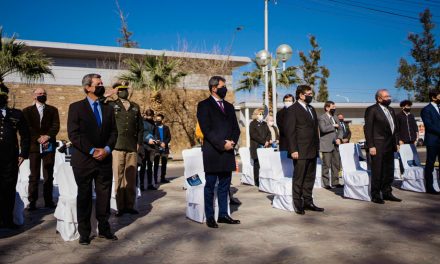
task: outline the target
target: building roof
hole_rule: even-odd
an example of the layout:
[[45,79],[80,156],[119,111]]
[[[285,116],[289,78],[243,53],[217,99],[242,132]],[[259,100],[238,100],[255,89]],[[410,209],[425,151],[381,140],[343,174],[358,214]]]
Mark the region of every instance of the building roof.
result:
[[116,55],[123,55],[139,57],[146,55],[157,56],[163,54],[168,57],[176,57],[196,59],[219,60],[230,60],[232,63],[232,67],[239,67],[247,64],[252,61],[249,57],[237,56],[222,55],[202,53],[185,52],[162,50],[158,50],[134,48],[129,48],[110,46],[103,46],[54,42],[27,40],[16,40],[25,43],[28,47],[37,48],[50,57],[69,57],[79,59],[107,59],[115,56]]

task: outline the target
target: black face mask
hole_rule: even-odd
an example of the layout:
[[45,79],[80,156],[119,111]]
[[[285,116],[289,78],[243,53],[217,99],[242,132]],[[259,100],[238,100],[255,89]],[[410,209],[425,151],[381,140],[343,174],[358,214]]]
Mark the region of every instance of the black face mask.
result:
[[380,103],[384,106],[387,107],[391,104],[391,100],[389,99],[388,100],[384,100]]
[[227,87],[225,86],[222,87],[217,89],[217,92],[216,92],[218,96],[222,99],[224,99],[227,93]]
[[336,109],[330,109],[329,112],[332,116],[335,114]]
[[155,122],[157,126],[158,126],[162,125],[162,121],[157,121]]
[[101,86],[95,86],[95,91],[93,93],[98,97],[102,97],[104,95],[105,91],[105,87],[100,85]]
[[118,97],[122,99],[127,99],[129,94],[127,89],[123,89],[123,90],[118,91]]
[[42,103],[43,105],[47,100],[47,96],[45,95],[38,95],[40,96],[36,96],[38,97],[36,98],[38,102]]
[[7,105],[8,97],[7,95],[2,95],[4,94],[0,95],[0,108],[3,108]]
[[313,96],[307,95],[305,95],[305,100],[304,101],[308,104],[310,104],[312,102],[313,98]]
[[339,122],[344,122],[344,119],[339,119]]
[[411,108],[403,108],[403,111],[406,113],[410,113],[411,112]]

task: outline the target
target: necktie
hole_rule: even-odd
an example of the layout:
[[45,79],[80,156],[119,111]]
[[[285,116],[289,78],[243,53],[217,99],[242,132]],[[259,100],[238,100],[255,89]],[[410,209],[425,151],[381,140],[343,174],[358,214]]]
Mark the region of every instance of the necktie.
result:
[[223,101],[217,101],[223,113],[225,113],[224,106],[223,105]]
[[386,111],[384,111],[388,120],[388,122],[389,122],[392,133],[394,133],[394,123],[390,113],[388,109],[386,108],[383,109]]
[[345,127],[345,126],[344,122],[340,122],[340,124],[342,128],[344,133],[346,132]]
[[307,104],[306,106],[307,110],[310,114],[312,118],[313,119],[314,119],[313,115],[309,106]]
[[96,100],[93,104],[93,111],[99,128],[100,128],[102,124],[101,119],[98,108],[99,103]]
[[44,105],[39,105],[38,108],[38,110],[40,118],[40,124],[43,117],[43,115]]

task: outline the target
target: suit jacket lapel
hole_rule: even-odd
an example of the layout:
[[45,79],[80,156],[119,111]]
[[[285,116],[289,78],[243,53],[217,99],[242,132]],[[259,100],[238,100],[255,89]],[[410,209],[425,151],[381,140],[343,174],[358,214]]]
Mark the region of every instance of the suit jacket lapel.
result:
[[[379,112],[382,114],[380,114],[382,118],[383,120],[384,118],[387,128],[388,126],[389,132],[391,132],[392,134],[391,126],[387,117],[384,111],[380,105],[378,104],[376,104]],[[393,121],[395,125],[395,120],[393,120]],[[390,114],[392,118],[393,118],[391,114],[391,111]]]
[[[83,101],[84,107],[86,112],[89,117],[90,118],[92,119],[98,129],[98,124],[92,109],[87,98],[86,97]],[[102,124],[101,125],[102,127]]]
[[[41,124],[42,122],[40,122],[40,116],[38,109],[36,104],[34,104],[32,108],[32,112],[33,118],[32,117],[33,122],[35,122],[36,127],[41,128]],[[44,116],[44,110],[43,112],[43,118]],[[42,121],[42,118],[41,120]]]
[[[312,119],[311,113],[302,106],[302,104],[297,101],[296,104],[298,104],[298,108],[301,109],[308,120],[312,122],[314,121],[314,117],[316,120],[316,118],[315,114],[313,118]],[[312,114],[313,116],[313,111]]]
[[224,105],[225,112],[223,112],[216,100],[211,96],[210,95],[211,102],[218,111],[224,115],[226,115],[226,111],[224,101],[223,103],[223,107]]

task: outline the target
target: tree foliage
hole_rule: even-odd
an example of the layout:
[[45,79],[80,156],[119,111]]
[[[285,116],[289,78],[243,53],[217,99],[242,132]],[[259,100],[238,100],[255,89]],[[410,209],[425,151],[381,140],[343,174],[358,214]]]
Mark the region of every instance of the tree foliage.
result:
[[420,21],[424,30],[421,34],[409,33],[408,40],[412,43],[412,47],[410,53],[414,63],[412,64],[408,63],[405,59],[401,59],[399,64],[398,71],[399,75],[395,85],[397,87],[413,93],[416,101],[429,101],[429,90],[435,88],[440,88],[440,47],[436,45],[434,35],[432,32],[436,25],[432,22],[432,15],[429,9],[427,9],[422,13],[420,15]]
[[133,32],[129,31],[127,21],[127,17],[124,13],[122,9],[120,7],[118,0],[115,1],[118,11],[118,15],[121,23],[120,34],[121,32],[121,37],[117,39],[118,44],[123,47],[128,48],[137,48],[138,46],[138,42],[132,40],[131,38],[133,34]]

